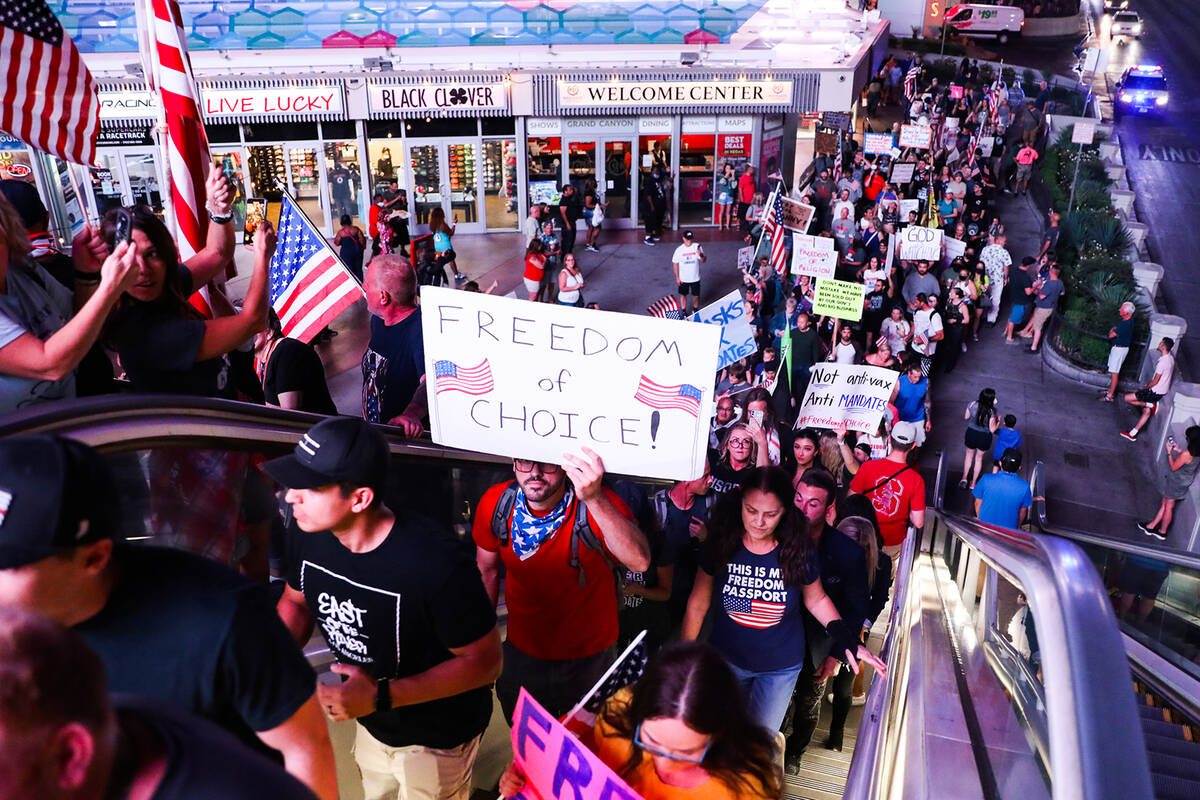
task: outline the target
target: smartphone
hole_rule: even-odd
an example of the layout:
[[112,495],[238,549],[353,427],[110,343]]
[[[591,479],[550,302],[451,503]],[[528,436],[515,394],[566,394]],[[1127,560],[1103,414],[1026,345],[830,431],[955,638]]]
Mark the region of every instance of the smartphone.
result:
[[1167,444],[1170,449],[1177,449],[1177,444],[1175,439],[1173,435],[1169,435],[1166,440]]
[[754,421],[754,423],[761,427],[763,423],[764,412],[756,409],[754,410],[749,410],[748,412],[750,419]]
[[248,198],[246,204],[246,215],[244,227],[243,242],[247,246],[253,243],[254,235],[266,216],[266,207],[267,201],[263,198]]
[[114,247],[123,242],[127,242],[131,241],[132,227],[132,217],[129,211],[123,208],[118,208],[115,213],[114,230]]

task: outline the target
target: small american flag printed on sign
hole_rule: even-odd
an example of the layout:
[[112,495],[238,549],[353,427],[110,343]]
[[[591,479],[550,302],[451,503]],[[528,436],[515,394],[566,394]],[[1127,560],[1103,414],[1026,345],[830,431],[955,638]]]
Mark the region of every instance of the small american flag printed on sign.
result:
[[481,395],[492,391],[494,387],[493,377],[487,359],[474,367],[463,368],[448,360],[435,361],[435,393],[440,394],[444,391],[458,391],[473,395]]
[[764,629],[772,627],[780,622],[786,608],[786,604],[768,602],[725,595],[723,599],[724,610],[733,621],[745,627]]
[[695,417],[699,416],[701,393],[698,388],[689,384],[673,385],[660,385],[643,375],[640,379],[635,399],[650,407],[658,409],[677,409],[685,411]]
[[647,311],[651,316],[659,318],[679,320],[683,319],[683,310],[677,297],[672,295],[661,298],[648,307]]

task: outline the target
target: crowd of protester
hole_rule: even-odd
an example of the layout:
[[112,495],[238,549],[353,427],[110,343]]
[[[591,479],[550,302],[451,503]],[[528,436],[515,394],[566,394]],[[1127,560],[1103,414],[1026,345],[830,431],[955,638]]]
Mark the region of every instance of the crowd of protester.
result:
[[[864,698],[863,666],[885,669],[865,645],[886,605],[903,541],[924,523],[926,489],[917,456],[932,426],[930,380],[946,380],[1007,306],[1005,340],[1037,352],[1046,320],[1062,295],[1053,240],[1015,265],[994,200],[1028,181],[1020,154],[1040,142],[1041,119],[1032,103],[965,77],[961,96],[922,78],[911,101],[891,91],[879,101],[904,104],[905,118],[938,131],[932,147],[889,158],[861,153],[849,136],[841,153],[820,154],[801,197],[815,209],[811,232],[834,239],[838,277],[866,287],[860,323],[813,315],[813,279],[760,261],[746,271],[747,305],[760,350],[716,375],[716,403],[703,475],[656,491],[607,476],[600,456],[586,448],[557,465],[513,458],[511,477],[489,488],[474,507],[469,548],[441,523],[387,501],[389,449],[375,422],[419,436],[427,413],[419,286],[464,282],[451,242],[455,227],[434,209],[426,248],[410,234],[406,197],[396,186],[375,196],[366,237],[345,218],[337,244],[361,274],[372,327],[364,356],[361,418],[332,416],[305,433],[292,454],[262,464],[190,451],[149,467],[175,479],[180,496],[218,481],[227,495],[201,495],[207,527],[240,530],[226,546],[184,541],[216,558],[124,544],[110,466],[86,446],[46,435],[0,441],[0,603],[24,609],[0,612],[0,679],[0,738],[7,742],[0,763],[24,763],[31,796],[55,796],[39,786],[101,786],[110,794],[143,779],[166,797],[337,796],[333,754],[323,718],[357,721],[354,756],[367,797],[466,798],[494,692],[510,720],[522,686],[554,716],[565,716],[642,630],[651,659],[634,684],[602,699],[581,739],[645,797],[779,798],[810,744],[826,694],[833,695],[833,720],[825,746],[840,750],[849,709]],[[284,336],[267,300],[274,233],[265,221],[253,240],[254,263],[241,309],[222,307],[216,282],[232,255],[231,191],[218,171],[208,185],[209,239],[203,251],[183,262],[164,222],[144,209],[115,210],[76,238],[71,259],[28,243],[45,207],[11,186],[0,200],[0,406],[7,410],[114,389],[242,399],[327,415],[335,414],[320,359],[311,346]],[[529,299],[582,307],[586,285],[573,254],[582,219],[587,250],[599,248],[606,204],[593,184],[530,210],[523,284]],[[1029,507],[1017,421],[986,387],[965,410],[963,489],[972,490],[981,520],[1015,528]],[[897,382],[878,430],[866,434],[795,426],[813,368],[826,361],[896,370]],[[724,173],[719,221],[761,246],[763,188],[752,170]],[[892,244],[912,224],[941,227],[963,255],[906,262]],[[242,557],[274,529],[282,552],[283,594],[271,594]],[[698,300],[703,250],[686,230],[673,258],[680,295]],[[336,661],[318,677],[300,651],[319,625]],[[661,173],[647,189],[645,245],[662,236]],[[1191,430],[1187,450],[1170,449],[1175,483],[1196,473]],[[156,511],[185,540],[194,505]],[[511,765],[499,783],[506,797],[519,792],[526,778]],[[207,285],[216,308],[206,317],[187,301]],[[1166,496],[1152,527],[1169,525],[1173,501]],[[896,164],[912,164],[912,181],[891,183]],[[220,785],[231,769],[245,778],[236,789]],[[496,611],[502,601],[508,618],[503,643]],[[145,697],[109,699],[109,690]]]

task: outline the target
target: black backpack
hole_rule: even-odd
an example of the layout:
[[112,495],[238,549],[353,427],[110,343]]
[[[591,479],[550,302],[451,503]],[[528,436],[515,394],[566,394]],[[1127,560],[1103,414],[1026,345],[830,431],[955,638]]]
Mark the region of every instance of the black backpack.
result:
[[[586,578],[578,557],[580,543],[599,554],[615,577],[618,600],[623,596],[625,572],[624,567],[613,561],[605,550],[600,539],[591,526],[588,518],[586,502],[576,496],[576,506],[574,520],[570,534],[570,553],[568,564],[578,571],[580,587],[586,586]],[[497,501],[491,520],[491,530],[501,547],[507,546],[510,538],[510,516],[514,506],[518,488],[516,481],[509,481]]]

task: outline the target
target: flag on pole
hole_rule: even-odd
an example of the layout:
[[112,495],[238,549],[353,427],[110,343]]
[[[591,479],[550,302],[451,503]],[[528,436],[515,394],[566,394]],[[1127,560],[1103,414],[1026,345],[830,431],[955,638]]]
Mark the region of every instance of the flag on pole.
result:
[[277,246],[270,265],[270,301],[281,322],[283,335],[308,342],[345,310],[364,295],[357,281],[288,193],[283,192]]
[[786,241],[788,234],[788,230],[782,223],[782,197],[777,189],[772,195],[765,207],[763,218],[763,236],[768,237],[770,242],[769,261],[775,273],[779,275],[785,274],[787,266]]
[[96,141],[99,123],[99,102],[95,83],[74,44],[44,0],[6,0],[0,3],[0,61],[4,74],[4,90],[0,98],[0,128],[37,149],[72,163],[95,165]]
[[920,67],[919,62],[915,62],[907,72],[903,80],[903,90],[906,98],[910,101],[915,97],[917,81],[920,74]]

